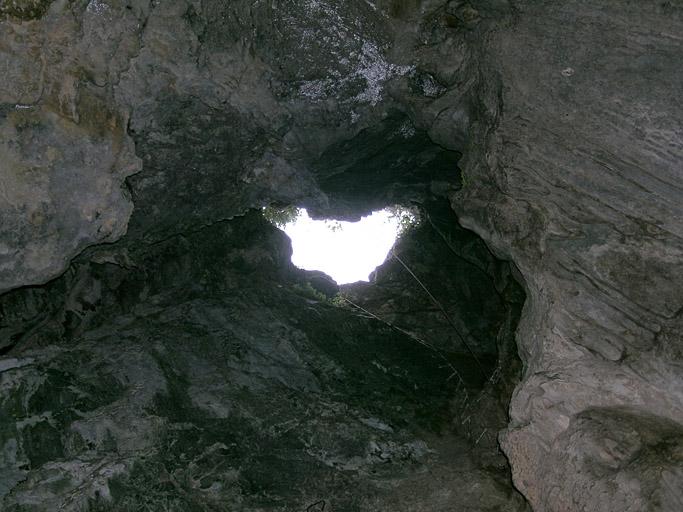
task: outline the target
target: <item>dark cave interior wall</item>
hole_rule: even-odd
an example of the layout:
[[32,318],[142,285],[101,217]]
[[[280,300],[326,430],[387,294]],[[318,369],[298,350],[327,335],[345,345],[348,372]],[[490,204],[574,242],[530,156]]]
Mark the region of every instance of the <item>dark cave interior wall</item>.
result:
[[[248,423],[256,417],[239,396],[197,397],[192,382],[203,372],[149,353],[185,331],[188,339],[247,339],[251,324],[238,334],[216,324],[232,310],[243,311],[236,321],[258,309],[256,295],[221,305],[192,302],[197,288],[181,278],[194,259],[182,250],[212,253],[194,238],[229,225],[248,209],[270,203],[303,205],[316,214],[351,218],[374,206],[447,196],[461,223],[478,234],[499,258],[513,260],[528,293],[516,339],[525,370],[510,404],[510,424],[502,439],[516,485],[535,510],[563,511],[574,508],[679,510],[683,477],[679,440],[683,420],[680,334],[683,330],[681,218],[681,43],[675,36],[683,24],[680,2],[488,0],[470,1],[284,2],[268,3],[179,0],[34,2],[26,9],[0,7],[0,156],[3,192],[0,196],[0,288],[2,295],[3,394],[12,413],[25,415],[29,449],[41,453],[41,440],[52,440],[38,469],[19,450],[14,423],[3,430],[3,482],[17,482],[32,471],[12,503],[59,503],[59,492],[40,484],[56,478],[66,489],[97,476],[78,499],[87,500],[116,473],[125,494],[151,495],[156,505],[191,490],[172,506],[188,509],[189,496],[243,496],[234,466],[220,469],[226,489],[182,471],[232,446],[205,435],[180,463],[154,459],[159,487],[144,487],[149,468],[133,472],[125,455],[150,449],[158,425],[174,425],[169,443],[182,444],[182,414],[155,402],[164,392],[187,411],[210,410],[197,431],[229,425],[226,402]],[[457,476],[435,458],[425,465],[442,470],[430,485],[414,481],[397,500],[419,511],[428,498],[435,509],[452,499],[490,509],[518,506],[502,468],[497,477],[466,457]],[[363,440],[383,431],[384,442],[322,456],[309,438],[293,446],[318,454],[321,466],[372,472],[370,460],[401,460],[391,478],[422,459],[413,434],[395,438],[362,406]],[[279,243],[258,240],[254,251],[214,252],[247,272],[251,261],[281,261]],[[45,404],[60,403],[110,422],[104,425],[71,416],[51,419]],[[202,289],[230,281],[228,269],[189,272]],[[347,188],[343,176],[361,176],[365,163],[376,172],[373,189]],[[240,375],[273,365],[248,350]],[[251,473],[248,497],[279,495]],[[341,417],[338,406],[320,405],[307,423]],[[168,250],[165,268],[152,262],[150,275],[137,261]],[[123,368],[108,381],[109,396],[90,377]],[[285,342],[280,367],[301,368]],[[35,350],[31,363],[10,353],[23,343]],[[318,360],[325,375],[340,367],[334,356]],[[272,441],[286,422],[299,420],[286,414],[267,434]],[[61,358],[53,343],[78,340]],[[466,494],[476,482],[485,482],[481,494]],[[369,499],[346,507],[379,508]],[[305,339],[296,328],[280,338]],[[252,452],[233,453],[233,459],[247,460]],[[319,309],[301,298],[313,318]],[[436,333],[439,321],[425,316]],[[281,313],[285,298],[271,305]],[[335,469],[326,482],[340,482]],[[438,494],[446,488],[464,495]],[[269,461],[273,468],[287,455]]]
[[[6,121],[28,141],[40,137],[56,104],[66,109],[67,125],[93,116],[98,105],[84,102],[89,94],[123,105],[128,145],[135,145],[134,157],[115,144],[119,167],[128,166],[120,205],[135,204],[124,238],[85,249],[58,278],[6,292],[0,301],[2,351],[5,357],[2,408],[13,421],[2,424],[4,507],[17,511],[27,507],[200,510],[217,506],[246,509],[304,510],[315,502],[339,510],[422,510],[464,506],[476,510],[525,510],[528,506],[511,485],[509,469],[495,438],[507,421],[507,405],[522,368],[514,347],[514,330],[524,300],[505,263],[494,258],[480,239],[458,227],[444,194],[461,186],[458,163],[470,99],[460,78],[428,52],[418,70],[388,60],[386,41],[414,22],[415,7],[402,11],[401,29],[370,13],[359,28],[354,21],[367,6],[319,4],[315,22],[301,4],[291,4],[289,14],[247,9],[246,2],[224,15],[218,3],[207,2],[203,10],[180,1],[160,4],[151,9],[140,1],[120,14],[72,6],[75,25],[64,24],[64,12],[47,22],[67,39],[82,29],[85,49],[66,46],[67,54],[91,53],[95,43],[118,56],[76,83],[77,94],[63,95],[65,62],[47,59],[56,86],[54,105],[47,100],[9,111]],[[398,252],[432,288],[477,352],[482,369],[455,342],[454,327],[435,314],[415,283],[389,263],[376,282],[391,284],[378,293],[353,291],[354,299],[379,318],[370,318],[351,307],[335,306],[314,290],[320,276],[292,268],[287,238],[250,209],[270,203],[306,206],[313,215],[352,219],[389,204],[423,204],[431,222],[404,238]],[[326,56],[304,63],[281,56],[300,44],[310,25],[332,37],[319,51],[344,51],[352,57],[340,86]],[[466,66],[464,34],[431,22],[424,26],[439,51],[457,51]],[[249,44],[234,35],[246,18],[260,26],[275,21],[274,38]],[[428,309],[403,323],[372,302],[401,304],[406,295]],[[115,188],[119,178],[89,188],[94,201]],[[352,32],[376,30],[358,43],[339,31],[339,24]],[[84,138],[108,141],[107,130]],[[59,45],[48,29],[45,44]],[[92,162],[85,160],[82,171],[93,173]],[[91,222],[72,215],[73,226]],[[98,89],[89,82],[117,84]]]
[[[8,510],[51,510],[59,506],[103,510],[169,509],[198,511],[217,506],[247,510],[302,510],[319,500],[334,510],[435,509],[461,504],[475,510],[526,510],[525,502],[510,485],[510,473],[494,435],[507,423],[507,405],[521,369],[514,349],[514,329],[524,297],[503,263],[493,258],[477,237],[445,222],[451,242],[464,252],[459,257],[428,224],[406,235],[397,250],[405,262],[430,281],[424,257],[442,261],[459,260],[482,269],[480,278],[468,281],[477,301],[498,300],[496,286],[509,295],[505,302],[494,302],[489,327],[485,376],[448,336],[450,324],[416,317],[403,325],[383,310],[374,318],[322,295],[311,286],[319,274],[293,268],[289,238],[265,220],[258,210],[246,215],[153,243],[94,248],[74,262],[66,274],[46,286],[15,290],[2,297],[3,326],[13,329],[15,346],[7,351],[2,373],[2,424],[4,503]],[[375,310],[372,300],[399,304],[405,293],[417,298],[421,289],[388,263],[377,271],[377,286],[388,278],[391,287],[376,292],[363,306]],[[447,300],[462,283],[459,274],[449,273],[433,291]],[[468,318],[471,313],[445,301],[453,318]],[[360,303],[366,294],[355,289],[352,297]],[[424,237],[431,238],[433,246],[423,247]],[[434,340],[430,347],[415,338]],[[451,211],[441,199],[441,213]]]

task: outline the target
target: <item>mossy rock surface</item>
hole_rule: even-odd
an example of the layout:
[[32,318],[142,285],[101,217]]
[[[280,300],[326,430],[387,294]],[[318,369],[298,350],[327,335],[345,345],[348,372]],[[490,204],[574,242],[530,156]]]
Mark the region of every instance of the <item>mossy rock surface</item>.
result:
[[23,21],[28,21],[41,18],[47,11],[54,0],[2,0],[0,3],[0,20],[8,18],[13,19],[17,19]]

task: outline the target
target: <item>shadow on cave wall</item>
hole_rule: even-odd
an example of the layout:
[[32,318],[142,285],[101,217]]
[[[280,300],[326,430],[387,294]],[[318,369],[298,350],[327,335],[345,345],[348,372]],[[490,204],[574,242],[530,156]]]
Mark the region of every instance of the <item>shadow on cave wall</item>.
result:
[[[342,301],[319,292],[320,273],[303,271],[291,265],[291,241],[253,209],[231,219],[203,223],[214,203],[213,189],[225,191],[220,203],[262,206],[268,191],[252,184],[243,190],[228,185],[237,179],[225,166],[239,168],[247,164],[222,157],[231,153],[220,130],[235,124],[229,119],[210,123],[217,134],[201,152],[183,126],[194,122],[192,103],[167,120],[177,143],[163,149],[135,133],[138,153],[155,155],[129,183],[136,205],[129,234],[117,243],[90,248],[73,261],[65,274],[45,285],[17,289],[0,297],[0,375],[2,387],[0,425],[0,501],[6,510],[197,510],[397,510],[525,510],[527,505],[511,484],[508,465],[497,445],[497,432],[507,424],[507,406],[521,368],[513,338],[525,296],[507,263],[496,259],[477,236],[461,227],[444,196],[460,186],[459,154],[434,144],[401,113],[392,112],[382,122],[332,146],[306,165],[316,169],[315,184],[328,200],[296,203],[318,216],[351,219],[393,203],[418,204],[424,221],[397,241],[393,256],[375,271],[372,282],[341,287]],[[170,162],[179,157],[183,167],[198,167],[203,171],[176,181]],[[191,184],[200,192],[193,202],[184,201]],[[155,213],[161,204],[181,205]]]
[[[425,209],[425,222],[401,239],[394,250],[439,300],[451,320],[446,322],[406,270],[391,259],[376,271],[373,282],[341,289],[356,306],[341,306],[308,286],[317,274],[292,267],[290,241],[256,212],[149,245],[115,248],[79,259],[65,275],[45,286],[18,290],[2,297],[2,338],[15,340],[2,361],[2,444],[13,447],[3,461],[5,509],[18,510],[39,496],[43,511],[72,502],[96,510],[135,510],[145,506],[158,510],[202,510],[230,506],[248,510],[301,510],[322,500],[332,510],[434,510],[466,503],[473,510],[523,510],[526,505],[510,484],[508,467],[496,444],[496,432],[506,424],[506,407],[520,367],[514,351],[514,330],[524,296],[505,263],[496,260],[477,237],[459,227],[446,204],[434,202]],[[478,368],[459,343],[464,334],[483,366]]]
[[[0,298],[1,400],[0,445],[6,447],[0,463],[0,499],[8,511],[39,503],[37,510],[71,509],[114,510],[310,510],[311,503],[329,510],[443,510],[466,506],[468,510],[525,510],[526,504],[512,486],[506,461],[497,445],[497,432],[507,424],[507,405],[521,369],[513,337],[525,297],[508,264],[495,258],[477,236],[461,227],[441,192],[459,186],[457,154],[435,145],[398,115],[352,140],[329,149],[317,162],[319,185],[331,200],[317,215],[353,218],[395,202],[419,204],[424,221],[397,241],[393,256],[376,270],[370,283],[341,286],[342,301],[315,290],[321,273],[302,271],[291,265],[291,241],[253,209],[242,216],[193,229],[167,227],[154,239],[140,222],[147,210],[138,208],[130,235],[115,244],[91,248],[75,260],[64,275],[48,284],[11,291]],[[131,185],[139,200],[144,173]],[[146,205],[160,204],[150,188]]]

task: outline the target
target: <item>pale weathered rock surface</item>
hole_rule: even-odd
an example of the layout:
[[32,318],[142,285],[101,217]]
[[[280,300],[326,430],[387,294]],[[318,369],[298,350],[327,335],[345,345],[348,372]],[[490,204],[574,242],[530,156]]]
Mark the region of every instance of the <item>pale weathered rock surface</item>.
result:
[[137,48],[119,34],[129,19],[118,20],[114,27],[89,8],[75,18],[76,4],[70,9],[63,2],[11,2],[3,2],[0,14],[0,207],[0,292],[20,286],[43,283],[60,274],[71,259],[89,245],[114,241],[124,234],[133,206],[128,193],[123,186],[124,179],[141,169],[140,160],[134,154],[133,140],[127,134],[128,113],[114,105],[112,87],[121,71]]
[[529,298],[518,334],[518,343],[527,371],[511,403],[511,425],[500,440],[511,463],[516,484],[537,510],[679,510],[683,505],[683,460],[680,446],[683,418],[683,313],[683,154],[682,53],[683,15],[681,2],[636,3],[615,1],[599,2],[517,2],[509,24],[496,30],[486,44],[481,65],[484,77],[500,76],[500,83],[481,99],[487,115],[475,126],[463,170],[467,186],[451,200],[465,225],[479,232],[499,253],[511,258],[524,276]]

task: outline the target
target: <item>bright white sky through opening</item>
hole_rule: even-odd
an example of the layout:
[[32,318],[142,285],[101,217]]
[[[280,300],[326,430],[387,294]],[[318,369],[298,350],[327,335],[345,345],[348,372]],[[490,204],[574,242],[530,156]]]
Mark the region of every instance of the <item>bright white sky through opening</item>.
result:
[[[297,219],[285,226],[284,230],[291,239],[293,247],[292,262],[299,268],[310,270],[319,270],[329,274],[339,285],[359,281],[367,281],[370,273],[385,260],[397,237],[399,226],[398,220],[385,210],[375,212],[357,222],[314,220],[309,217],[305,209],[302,209]],[[336,230],[331,229],[330,225],[340,225]]]

